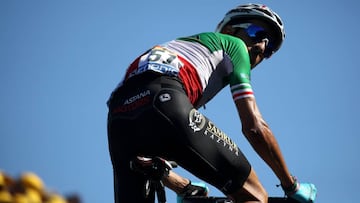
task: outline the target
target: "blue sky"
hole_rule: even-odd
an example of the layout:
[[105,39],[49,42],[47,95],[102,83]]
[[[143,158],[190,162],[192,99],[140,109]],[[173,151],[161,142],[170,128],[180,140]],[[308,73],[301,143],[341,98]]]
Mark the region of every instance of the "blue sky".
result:
[[[121,79],[128,64],[150,46],[170,40],[176,37],[189,35],[204,31],[212,31],[227,11],[238,4],[247,3],[243,1],[192,1],[188,0],[178,1],[109,1],[53,1],[37,0],[33,1],[1,0],[0,6],[0,169],[15,177],[22,171],[33,171],[42,177],[47,187],[63,194],[78,192],[86,203],[112,202],[113,196],[111,164],[107,148],[106,121],[107,109],[105,103],[111,91]],[[285,22],[286,38],[280,51],[269,60],[263,62],[252,72],[252,83],[260,110],[277,137],[291,171],[301,181],[310,181],[316,184],[319,190],[318,201],[324,203],[357,202],[360,164],[358,157],[360,153],[358,131],[360,109],[358,57],[360,32],[358,28],[359,13],[353,1],[345,0],[340,3],[336,1],[273,1],[262,2],[277,12]],[[237,142],[252,164],[270,195],[282,195],[281,189],[276,187],[278,181],[270,170],[258,157],[241,134],[241,125],[227,87],[201,111]],[[177,172],[194,180],[198,180],[179,167]],[[174,193],[168,191],[169,203],[175,202]],[[220,195],[219,191],[211,187],[211,195]]]

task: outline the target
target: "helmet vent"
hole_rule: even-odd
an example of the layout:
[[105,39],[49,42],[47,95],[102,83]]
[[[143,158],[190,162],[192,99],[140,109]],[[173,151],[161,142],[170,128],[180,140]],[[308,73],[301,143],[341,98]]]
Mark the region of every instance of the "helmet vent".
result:
[[269,16],[273,16],[273,14],[266,9],[253,8],[255,9],[253,10],[256,10],[260,12],[264,13]]

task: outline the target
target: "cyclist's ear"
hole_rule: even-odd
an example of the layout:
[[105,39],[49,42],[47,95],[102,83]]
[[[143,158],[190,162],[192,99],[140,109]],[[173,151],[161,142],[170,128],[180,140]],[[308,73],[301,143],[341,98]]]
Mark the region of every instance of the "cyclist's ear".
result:
[[233,34],[234,30],[232,27],[233,26],[227,25],[225,26],[224,26],[222,30],[219,32],[225,34],[229,34],[229,35]]

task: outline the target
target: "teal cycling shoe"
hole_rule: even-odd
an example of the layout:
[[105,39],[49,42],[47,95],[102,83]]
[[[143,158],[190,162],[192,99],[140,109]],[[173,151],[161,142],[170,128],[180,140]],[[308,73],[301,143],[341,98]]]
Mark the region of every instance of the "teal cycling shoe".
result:
[[194,183],[190,182],[184,189],[181,193],[177,195],[177,203],[183,203],[183,201],[184,197],[199,196],[207,196],[209,191],[209,189],[206,185],[206,184],[202,182]]
[[314,184],[308,183],[298,183],[298,187],[297,190],[289,194],[287,194],[288,197],[296,200],[302,203],[314,203],[316,198],[317,192],[317,190]]

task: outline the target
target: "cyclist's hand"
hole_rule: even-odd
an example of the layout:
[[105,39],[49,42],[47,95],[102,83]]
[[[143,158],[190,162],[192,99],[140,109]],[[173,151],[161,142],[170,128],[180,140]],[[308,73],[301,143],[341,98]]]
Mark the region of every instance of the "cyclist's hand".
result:
[[291,192],[286,192],[288,197],[296,200],[300,202],[301,203],[311,203],[315,202],[316,194],[317,194],[317,190],[314,184],[308,183],[297,183],[298,185],[297,189],[295,191]]

